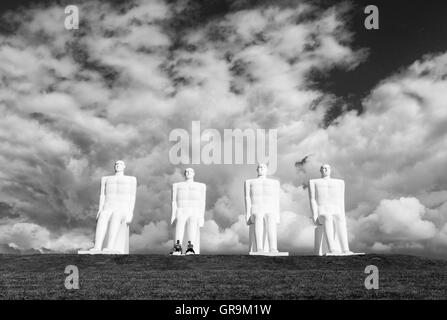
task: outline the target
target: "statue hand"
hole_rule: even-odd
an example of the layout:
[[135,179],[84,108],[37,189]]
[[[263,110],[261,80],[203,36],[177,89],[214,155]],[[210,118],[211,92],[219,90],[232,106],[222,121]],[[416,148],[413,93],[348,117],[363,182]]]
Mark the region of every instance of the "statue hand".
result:
[[127,225],[128,223],[128,225],[132,222],[133,216],[132,212],[131,214],[130,212],[127,216],[125,221]]
[[313,222],[315,226],[318,226],[322,224],[320,223],[317,216],[313,216],[312,219]]

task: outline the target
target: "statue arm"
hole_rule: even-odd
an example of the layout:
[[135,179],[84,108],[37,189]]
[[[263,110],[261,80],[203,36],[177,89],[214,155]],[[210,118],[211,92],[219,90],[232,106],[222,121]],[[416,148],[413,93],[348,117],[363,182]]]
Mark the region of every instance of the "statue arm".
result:
[[177,193],[176,184],[174,183],[172,187],[171,196],[171,224],[174,223],[175,219],[176,219],[177,203],[176,204]]
[[206,204],[206,186],[207,185],[203,184],[202,192],[202,196],[201,207],[200,212],[199,227],[203,227],[204,225],[205,214]]
[[106,177],[102,177],[101,180],[100,192],[100,196],[98,212],[96,218],[97,219],[98,219],[103,209],[105,198],[105,189]]
[[318,205],[315,196],[315,185],[313,181],[309,181],[309,185],[308,189],[309,193],[310,204],[312,216],[312,221],[313,219],[314,224],[317,224],[318,214]]
[[275,203],[276,209],[276,223],[279,224],[280,222],[280,185],[279,181],[277,181],[277,185],[275,189],[276,189],[276,195],[275,200],[276,198],[276,205]]
[[251,219],[250,221],[251,215],[251,208],[250,189],[250,185],[249,181],[245,181],[244,186],[245,204],[245,208],[246,212],[245,215],[245,219],[247,224],[251,224]]
[[341,201],[341,211],[344,216],[345,214],[345,184],[343,180],[341,180],[341,192],[342,196]]
[[132,180],[131,193],[130,206],[128,215],[130,215],[127,218],[127,223],[130,224],[133,218],[133,213],[135,205],[136,197],[137,185],[137,181],[135,177],[133,177]]

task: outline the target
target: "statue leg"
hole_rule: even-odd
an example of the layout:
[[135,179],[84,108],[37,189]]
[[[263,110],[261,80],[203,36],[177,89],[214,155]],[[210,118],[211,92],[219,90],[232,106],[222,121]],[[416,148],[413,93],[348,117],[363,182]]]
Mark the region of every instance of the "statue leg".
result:
[[336,247],[334,241],[334,220],[332,215],[319,215],[320,221],[323,220],[322,222],[324,227],[325,237],[326,238],[330,253],[335,253],[337,252]]
[[107,250],[115,250],[117,238],[118,238],[118,234],[120,230],[121,224],[126,222],[125,221],[124,215],[120,212],[114,211],[116,212],[113,212],[111,217],[110,226],[107,244]]
[[341,246],[341,250],[345,253],[350,252],[349,248],[347,232],[346,220],[345,217],[341,216],[336,216],[334,220],[336,225],[337,231],[338,240]]
[[320,256],[324,255],[326,253],[324,249],[324,237],[323,226],[321,225],[317,225],[319,226],[315,226],[314,237],[314,254]]
[[267,217],[268,235],[268,240],[269,244],[270,252],[278,252],[277,247],[277,227],[276,222],[273,217],[272,214],[267,214],[266,219]]
[[200,254],[200,227],[197,223],[197,229],[195,242],[194,246],[194,250],[196,254]]
[[106,210],[108,211],[102,211],[98,219],[96,229],[95,240],[95,244],[93,250],[98,251],[102,250],[102,247],[107,230],[109,222],[110,217],[112,213],[113,212]]
[[254,221],[255,227],[255,235],[257,251],[262,253],[263,249],[264,223],[264,215],[265,214],[257,212],[259,213],[255,213],[255,223]]
[[121,253],[122,254],[129,254],[129,226],[124,220],[120,225],[115,243],[113,250],[115,250]]
[[186,220],[183,212],[179,212],[177,218],[176,224],[175,235],[174,243],[178,242],[176,241],[179,240],[181,245],[182,244],[183,244],[184,231],[185,229]]
[[196,245],[195,240],[196,242],[196,235],[198,223],[196,219],[194,217],[190,217],[187,221],[186,225],[187,237],[187,241],[191,241],[195,248]]
[[249,252],[256,252],[257,250],[256,244],[255,233],[254,225],[252,224],[250,224],[249,227]]

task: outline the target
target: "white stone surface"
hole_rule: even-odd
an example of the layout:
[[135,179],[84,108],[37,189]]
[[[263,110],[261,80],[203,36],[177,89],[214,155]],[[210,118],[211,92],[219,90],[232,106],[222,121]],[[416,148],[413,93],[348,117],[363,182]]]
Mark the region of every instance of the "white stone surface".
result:
[[329,253],[324,254],[324,256],[350,256],[365,255],[365,253],[356,253],[352,252],[344,253],[333,253],[327,252]]
[[206,186],[205,184],[194,181],[195,171],[191,168],[187,168],[184,173],[185,177],[185,181],[173,184],[172,189],[171,224],[175,224],[175,235],[174,244],[178,239],[184,248],[188,240],[193,244],[194,248],[195,254],[200,254],[200,229],[204,224],[204,220],[206,201]]
[[349,249],[345,212],[345,185],[343,180],[331,178],[331,168],[329,164],[325,164],[320,167],[321,178],[317,179],[313,179],[309,181],[309,197],[312,214],[312,219],[315,225],[315,245],[314,250],[316,255],[350,255],[354,254]]
[[249,255],[258,256],[289,256],[289,253],[287,252],[249,252]]
[[77,254],[84,255],[122,255],[123,253],[119,251],[113,250],[108,250],[110,251],[104,250],[81,250],[77,252],[79,253]]
[[[316,225],[315,228],[315,232],[314,253],[317,255],[322,256],[329,252],[327,240],[325,239],[324,230],[324,226],[322,225]],[[334,242],[335,252],[341,252],[340,242],[339,242],[335,231],[334,233]]]
[[[103,177],[101,181],[100,202],[97,217],[97,222],[95,238],[95,247],[89,250],[89,254],[129,254],[129,225],[132,221],[136,195],[137,179],[132,176],[125,176],[124,171],[126,167],[124,162],[120,160],[115,163],[115,175]],[[85,251],[79,251],[78,254],[85,254]]]
[[273,179],[267,178],[268,169],[266,164],[260,163],[257,168],[258,178],[246,180],[244,185],[245,201],[245,207],[246,211],[245,216],[246,222],[249,226],[249,254],[260,254],[265,255],[269,252],[273,254],[278,254],[277,245],[277,226],[280,222],[280,213],[279,194],[280,188],[279,181]]

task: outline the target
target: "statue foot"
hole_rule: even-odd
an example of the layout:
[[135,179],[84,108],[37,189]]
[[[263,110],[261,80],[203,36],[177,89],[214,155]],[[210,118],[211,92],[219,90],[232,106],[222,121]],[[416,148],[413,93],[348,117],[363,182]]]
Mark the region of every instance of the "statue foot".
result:
[[105,248],[101,251],[105,254],[122,254],[122,253],[116,250],[109,248]]
[[104,254],[108,253],[104,250],[93,248],[86,250],[80,250],[79,249],[78,254],[83,254],[96,255]]
[[280,252],[276,249],[272,249],[271,248],[270,253],[275,253],[275,254]]
[[324,255],[326,256],[338,256],[343,255],[342,252],[335,251],[333,252],[329,252]]

